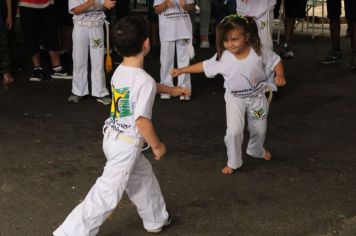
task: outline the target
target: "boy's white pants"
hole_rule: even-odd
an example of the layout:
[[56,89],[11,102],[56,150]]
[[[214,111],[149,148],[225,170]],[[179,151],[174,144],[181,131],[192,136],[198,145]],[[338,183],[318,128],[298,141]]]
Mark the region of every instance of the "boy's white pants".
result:
[[90,52],[91,68],[91,94],[96,97],[103,97],[109,94],[108,89],[107,91],[104,69],[104,38],[103,25],[101,24],[89,26],[85,25],[81,25],[78,23],[74,23],[74,27],[72,35],[73,41],[73,70],[72,93],[78,96],[84,96],[89,94],[88,85],[88,52]]
[[[160,59],[161,67],[160,72],[161,84],[169,86],[173,86],[173,79],[170,73],[174,66],[175,48],[177,52],[177,62],[178,68],[184,67],[188,66],[190,62],[189,53],[189,43],[191,43],[191,39],[181,39],[183,40],[169,41],[165,41],[161,42],[161,48]],[[191,81],[190,74],[189,73],[185,74],[178,75],[178,86],[185,87],[191,89]]]
[[227,150],[228,161],[227,165],[231,168],[236,169],[243,165],[241,147],[244,135],[243,135],[245,120],[245,114],[247,115],[248,125],[248,130],[250,134],[247,150],[247,154],[256,158],[263,158],[265,153],[264,144],[267,125],[267,118],[269,106],[268,101],[263,93],[256,97],[242,98],[235,97],[228,91],[225,92],[227,126],[226,135],[224,139]]
[[98,178],[96,182],[85,198],[68,216],[64,222],[54,233],[55,236],[87,236],[96,235],[101,225],[113,211],[118,204],[123,195],[124,191],[126,191],[131,201],[136,205],[138,213],[143,221],[144,228],[148,230],[156,229],[162,227],[168,218],[166,207],[158,182],[153,172],[151,164],[141,153],[141,149],[125,142],[117,139],[117,132],[107,127],[103,140],[103,148],[107,161],[102,176]]

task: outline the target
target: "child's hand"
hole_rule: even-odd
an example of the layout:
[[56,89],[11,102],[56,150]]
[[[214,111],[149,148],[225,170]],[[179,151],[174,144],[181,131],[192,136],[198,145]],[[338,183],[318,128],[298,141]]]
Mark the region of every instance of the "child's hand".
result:
[[172,93],[169,94],[172,96],[191,96],[191,91],[190,89],[179,86],[174,87],[172,89]]
[[166,147],[163,143],[159,143],[159,145],[158,146],[154,148],[152,146],[152,150],[154,154],[154,159],[157,160],[157,161],[162,159],[166,152]]
[[170,73],[172,76],[172,77],[176,77],[182,74],[182,70],[179,68],[173,68]]
[[184,10],[186,5],[186,1],[184,0],[179,0],[179,4],[180,8]]
[[285,86],[286,82],[285,78],[283,77],[285,76],[276,76],[275,78],[275,82],[277,86]]
[[95,5],[95,0],[87,0],[85,3],[88,8],[89,8]]
[[174,6],[174,4],[172,0],[165,0],[165,5],[166,3],[167,8],[170,8]]
[[104,3],[104,7],[109,10],[113,8],[114,6],[115,8],[116,2],[115,0],[105,0]]

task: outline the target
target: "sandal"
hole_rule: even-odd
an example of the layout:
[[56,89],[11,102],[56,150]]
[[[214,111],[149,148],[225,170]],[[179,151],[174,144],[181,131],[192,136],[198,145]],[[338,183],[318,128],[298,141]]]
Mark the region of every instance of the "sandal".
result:
[[14,79],[10,73],[4,73],[3,76],[3,85],[9,85],[15,82]]

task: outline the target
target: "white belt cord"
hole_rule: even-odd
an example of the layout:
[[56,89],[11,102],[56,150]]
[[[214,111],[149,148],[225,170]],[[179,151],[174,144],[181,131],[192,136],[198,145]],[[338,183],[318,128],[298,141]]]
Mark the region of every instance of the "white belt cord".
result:
[[99,26],[103,25],[103,22],[97,21],[89,21],[77,20],[72,21],[75,22],[73,23],[79,25],[84,26],[88,26],[90,27],[95,26]]
[[133,145],[142,149],[142,151],[147,149],[151,147],[148,144],[145,148],[145,143],[144,139],[140,138],[134,138],[130,136],[123,133],[120,133],[110,127],[106,126],[104,126],[103,129],[103,134],[105,135],[106,133],[110,134],[112,133],[116,136],[115,138]]

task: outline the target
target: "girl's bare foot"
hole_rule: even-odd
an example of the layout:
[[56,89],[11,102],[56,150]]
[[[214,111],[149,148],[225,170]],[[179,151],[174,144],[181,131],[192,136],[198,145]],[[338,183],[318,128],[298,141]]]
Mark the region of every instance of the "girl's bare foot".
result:
[[234,172],[234,169],[233,169],[228,166],[227,166],[223,168],[222,171],[223,174],[230,175]]
[[270,161],[272,157],[271,153],[269,151],[265,150],[265,153],[263,159],[267,161]]

